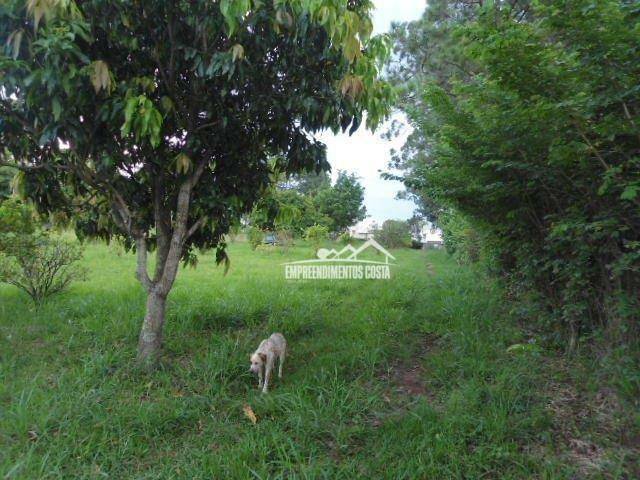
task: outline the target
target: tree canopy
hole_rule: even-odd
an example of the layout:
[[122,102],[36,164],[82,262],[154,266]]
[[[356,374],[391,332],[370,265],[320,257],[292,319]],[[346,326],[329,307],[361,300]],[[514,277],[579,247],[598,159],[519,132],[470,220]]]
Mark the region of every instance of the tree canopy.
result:
[[364,204],[364,189],[355,175],[340,171],[333,186],[329,177],[325,172],[319,175],[305,175],[290,182],[277,185],[256,204],[250,218],[252,224],[263,230],[287,230],[297,234],[302,234],[310,227],[319,225],[334,233],[339,233],[364,218],[366,214]]

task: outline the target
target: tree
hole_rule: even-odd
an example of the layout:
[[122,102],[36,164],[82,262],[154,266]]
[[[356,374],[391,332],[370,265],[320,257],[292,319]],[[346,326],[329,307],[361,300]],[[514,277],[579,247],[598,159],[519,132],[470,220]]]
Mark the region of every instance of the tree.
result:
[[407,224],[409,228],[412,238],[419,239],[421,238],[423,228],[427,225],[427,221],[423,217],[417,213],[414,213],[411,218],[407,220]]
[[[458,247],[470,242],[461,238],[472,234],[496,258],[499,271],[512,282],[512,290],[533,293],[570,335],[570,345],[574,345],[580,333],[604,326],[612,338],[637,331],[640,293],[640,115],[640,46],[637,35],[640,24],[636,2],[613,0],[548,0],[537,2],[516,2],[516,9],[507,2],[489,2],[475,7],[457,24],[430,22],[409,27],[423,33],[425,42],[438,33],[435,41],[443,45],[437,65],[430,65],[411,88],[421,103],[405,109],[417,134],[397,166],[405,169],[406,180],[425,201],[434,203],[453,220],[444,235],[455,234]],[[455,56],[457,65],[446,82],[439,79],[436,71]],[[404,44],[413,60],[405,65],[420,65],[422,56],[418,45]]]
[[327,188],[320,190],[314,198],[314,202],[320,214],[331,219],[330,230],[334,232],[342,232],[352,225],[365,218],[366,214],[366,209],[363,205],[364,199],[364,189],[359,182],[355,175],[344,172],[339,172],[338,177],[335,183],[331,188]]
[[[401,171],[400,175],[384,172],[383,178],[404,182],[406,190],[400,193],[399,198],[412,200],[418,207],[418,214],[431,222],[437,222],[441,214],[450,215],[450,207],[426,192],[428,188],[425,169],[435,162],[430,133],[440,128],[440,124],[423,93],[426,85],[437,85],[449,93],[457,82],[464,82],[476,74],[476,66],[466,54],[458,37],[458,28],[477,19],[481,11],[482,0],[430,0],[421,18],[416,21],[393,25],[394,54],[388,66],[388,77],[393,84],[399,86],[398,106],[408,117],[412,126],[420,124],[420,128],[412,128],[402,148],[392,153],[391,169]],[[503,5],[509,16],[521,22],[531,15],[530,0],[498,0],[497,5]],[[396,136],[403,130],[403,124],[395,119],[386,136],[390,138]]]
[[[365,217],[366,211],[363,205],[364,197],[364,189],[355,176],[340,172],[336,184],[332,186],[327,176],[317,175],[300,189],[301,184],[280,182],[272,187],[271,191],[265,193],[255,207],[250,218],[251,223],[264,230],[278,230],[282,229],[302,235],[310,227],[317,225],[326,226],[330,231],[339,232]],[[314,187],[310,186],[315,181]]]
[[383,224],[380,230],[375,232],[375,239],[388,248],[399,248],[408,246],[411,242],[411,234],[409,225],[406,221],[392,220],[386,220]]
[[[99,0],[77,3],[70,0],[28,2],[9,0],[0,9],[0,42],[7,47],[0,61],[2,70],[0,112],[3,122],[0,139],[25,173],[23,189],[42,212],[73,212],[78,236],[120,237],[137,252],[137,277],[147,293],[146,313],[139,338],[138,359],[142,364],[154,365],[161,348],[166,300],[176,277],[180,261],[193,262],[197,248],[216,249],[219,263],[227,260],[223,236],[240,216],[249,212],[269,184],[272,167],[285,174],[328,169],[324,147],[312,134],[326,128],[356,131],[366,110],[368,126],[372,129],[387,114],[392,88],[376,77],[389,48],[384,37],[371,37],[371,1],[222,1]],[[152,250],[156,254],[155,272],[148,274],[147,257]]]

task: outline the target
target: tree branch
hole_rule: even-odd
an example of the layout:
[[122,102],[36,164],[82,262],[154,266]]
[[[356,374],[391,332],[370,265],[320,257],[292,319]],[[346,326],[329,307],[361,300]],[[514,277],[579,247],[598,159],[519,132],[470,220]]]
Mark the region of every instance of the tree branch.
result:
[[192,193],[193,189],[200,179],[209,160],[204,156],[198,163],[194,171],[190,177],[184,181],[180,187],[177,199],[176,213],[173,228],[173,232],[164,271],[161,278],[158,282],[162,293],[168,293],[175,279],[180,260],[182,256],[185,242],[188,238],[187,233],[187,226]]
[[143,286],[148,293],[154,285],[150,278],[148,274],[147,265],[147,247],[146,238],[141,235],[136,238],[137,262],[137,267],[136,276]]
[[206,221],[208,217],[207,216],[203,216],[195,222],[187,232],[185,237],[185,241],[189,239]]
[[0,167],[9,167],[26,172],[34,171],[43,169],[48,167],[48,164],[44,164],[34,165],[30,166],[14,162],[0,161]]

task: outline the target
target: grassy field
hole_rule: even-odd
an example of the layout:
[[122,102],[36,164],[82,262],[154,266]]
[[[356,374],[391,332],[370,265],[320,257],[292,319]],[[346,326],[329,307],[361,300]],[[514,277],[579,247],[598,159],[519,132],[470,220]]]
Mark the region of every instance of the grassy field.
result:
[[[182,270],[169,300],[163,368],[149,375],[133,368],[137,335],[143,313],[144,295],[133,276],[134,258],[113,247],[89,244],[84,260],[90,276],[35,312],[21,293],[10,287],[0,287],[0,478],[186,478],[190,479],[301,478],[477,479],[568,478],[639,478],[640,418],[638,412],[639,373],[624,351],[590,363],[582,353],[567,359],[509,315],[500,287],[479,273],[455,265],[443,252],[394,251],[398,261],[390,281],[284,281],[282,262],[310,258],[311,248],[301,245],[284,254],[277,251],[252,252],[245,243],[231,244],[232,266],[226,278],[209,255],[202,256],[198,268]],[[283,381],[275,381],[271,394],[261,395],[248,371],[248,355],[271,331],[283,331],[291,347]],[[255,426],[242,411],[249,404],[259,418]],[[537,346],[507,351],[508,346],[533,340]]]

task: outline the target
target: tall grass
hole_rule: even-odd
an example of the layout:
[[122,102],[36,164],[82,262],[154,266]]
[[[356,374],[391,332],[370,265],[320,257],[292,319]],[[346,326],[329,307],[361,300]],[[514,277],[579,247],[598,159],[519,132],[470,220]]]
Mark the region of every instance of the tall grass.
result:
[[[143,314],[144,294],[133,277],[134,258],[105,246],[89,245],[84,262],[91,276],[35,312],[17,290],[0,286],[0,475],[6,478],[408,478],[572,478],[583,474],[606,478],[632,478],[636,451],[619,437],[619,428],[637,432],[638,419],[630,416],[609,431],[581,423],[566,429],[560,418],[566,405],[556,402],[557,386],[576,384],[574,371],[561,357],[540,347],[507,353],[508,346],[532,339],[507,316],[499,286],[479,273],[455,266],[442,252],[394,251],[397,261],[391,281],[285,281],[282,262],[310,258],[311,248],[301,244],[283,254],[277,251],[251,251],[247,244],[231,245],[232,268],[225,278],[209,254],[202,257],[198,268],[182,270],[169,300],[164,359],[160,370],[150,374],[134,369],[135,341]],[[268,395],[260,395],[248,370],[248,354],[272,331],[283,331],[291,347],[283,378]],[[597,444],[599,458],[579,459],[565,434]],[[581,371],[588,392],[598,393],[597,373]],[[243,406],[248,403],[259,417],[256,426],[243,416]]]

